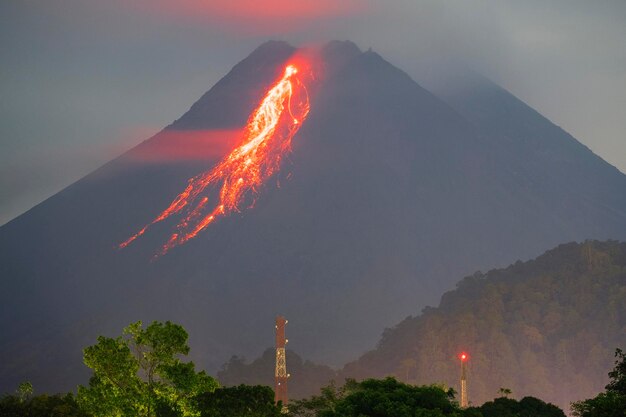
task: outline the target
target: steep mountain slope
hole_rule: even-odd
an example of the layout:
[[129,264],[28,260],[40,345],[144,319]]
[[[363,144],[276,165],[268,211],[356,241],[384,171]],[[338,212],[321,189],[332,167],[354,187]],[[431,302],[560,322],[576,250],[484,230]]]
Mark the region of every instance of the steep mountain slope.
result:
[[601,391],[606,383],[606,373],[611,369],[614,348],[626,346],[626,243],[589,241],[583,244],[572,243],[561,245],[532,261],[516,263],[506,268],[468,276],[457,285],[457,289],[444,294],[438,307],[424,309],[421,315],[407,318],[392,329],[386,330],[376,349],[363,355],[360,359],[345,366],[339,378],[350,376],[360,378],[389,375],[417,383],[444,382],[458,390],[459,368],[458,354],[462,351],[469,351],[469,395],[474,404],[480,404],[494,397],[500,387],[509,387],[518,398],[531,394],[569,409],[569,402],[592,396]]
[[[508,168],[517,177],[526,182],[528,188],[541,195],[545,204],[555,208],[564,205],[578,208],[571,210],[571,222],[600,232],[600,223],[588,221],[598,217],[616,220],[624,216],[624,211],[615,209],[626,205],[626,191],[623,174],[595,154],[562,129],[554,124],[507,91],[474,71],[442,71],[437,78],[429,77],[424,80],[428,88],[472,123],[486,136],[492,138],[491,150],[495,160],[507,162]],[[594,211],[596,216],[588,217],[589,211]]]
[[[12,390],[19,380],[29,379],[40,389],[69,389],[87,373],[80,360],[82,347],[92,343],[98,333],[114,334],[132,320],[168,319],[182,323],[191,333],[192,353],[199,364],[213,371],[233,354],[255,355],[272,343],[272,318],[278,313],[289,316],[291,348],[316,361],[338,365],[372,344],[379,330],[432,301],[453,283],[453,277],[487,266],[500,265],[536,254],[562,241],[589,238],[626,238],[626,205],[621,197],[626,189],[626,177],[605,163],[587,164],[567,159],[569,142],[555,145],[549,160],[525,141],[493,149],[502,136],[460,114],[373,52],[362,52],[350,42],[332,42],[321,49],[316,66],[320,72],[311,88],[311,113],[293,140],[293,151],[274,180],[265,186],[253,209],[221,219],[197,237],[151,263],[150,258],[169,236],[175,222],[163,221],[123,251],[115,247],[156,216],[184,189],[190,177],[208,169],[233,145],[231,141],[291,56],[301,52],[282,42],[270,42],[262,45],[206,93],[188,112],[162,132],[9,223],[0,228],[0,264],[3,290],[0,294],[0,354],[7,359],[0,364],[0,390]],[[171,157],[174,150],[190,147],[195,135],[213,137],[209,151],[190,158]],[[560,175],[559,154],[589,181],[583,184]],[[618,198],[607,200],[589,192],[590,185]],[[514,170],[521,160],[539,166],[529,170]],[[560,193],[544,188],[544,180],[554,184]],[[587,159],[597,157],[582,148]]]

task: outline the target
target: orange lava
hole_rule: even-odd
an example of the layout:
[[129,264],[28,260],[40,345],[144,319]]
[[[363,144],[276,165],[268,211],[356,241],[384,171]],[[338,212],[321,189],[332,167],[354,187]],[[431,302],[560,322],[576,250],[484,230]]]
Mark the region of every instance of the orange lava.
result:
[[[240,210],[240,206],[248,195],[254,200],[260,187],[279,169],[282,158],[291,150],[291,140],[307,116],[310,108],[306,87],[297,76],[298,70],[295,65],[287,65],[282,77],[267,93],[248,121],[241,143],[225,157],[212,169],[190,179],[184,191],[177,196],[165,210],[150,223],[121,244],[118,248],[124,248],[147,231],[150,226],[179,213],[182,217],[174,232],[156,256],[164,254],[172,248],[193,238],[218,218]],[[219,187],[219,200],[214,206],[208,205],[209,199],[207,195],[215,187]]]

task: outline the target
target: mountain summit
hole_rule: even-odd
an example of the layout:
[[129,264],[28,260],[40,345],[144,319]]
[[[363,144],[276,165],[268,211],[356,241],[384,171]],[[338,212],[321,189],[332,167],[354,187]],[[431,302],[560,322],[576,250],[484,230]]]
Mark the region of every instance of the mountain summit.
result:
[[[460,275],[530,257],[561,242],[586,239],[626,238],[626,177],[568,135],[550,136],[558,129],[534,111],[498,113],[503,107],[517,105],[514,96],[502,94],[496,106],[480,87],[463,98],[481,117],[446,96],[439,99],[373,51],[362,52],[351,42],[332,42],[315,51],[297,49],[283,42],[267,42],[238,64],[183,115],[161,132],[0,228],[0,260],[3,290],[0,294],[0,355],[0,389],[8,391],[27,378],[41,391],[69,389],[86,377],[87,369],[81,364],[81,349],[101,334],[113,334],[131,321],[173,320],[188,328],[195,362],[213,372],[232,354],[255,356],[273,343],[273,317],[279,313],[290,318],[290,347],[309,358],[337,366],[372,346],[381,330],[437,299]],[[175,221],[159,222],[129,247],[119,251],[116,246],[160,214],[187,185],[189,179],[213,168],[235,145],[241,130],[288,62],[301,56],[314,60],[309,114],[291,142],[291,152],[282,160],[280,171],[264,184],[253,207],[221,218],[194,238],[151,263],[155,250],[170,236]]]

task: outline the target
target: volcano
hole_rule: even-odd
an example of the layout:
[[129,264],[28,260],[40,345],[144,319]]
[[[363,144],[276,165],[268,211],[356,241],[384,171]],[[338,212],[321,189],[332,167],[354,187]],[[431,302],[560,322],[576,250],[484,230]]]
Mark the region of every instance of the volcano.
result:
[[[331,42],[315,51],[297,49],[283,42],[270,41],[257,48],[197,101],[183,116],[159,133],[0,228],[0,336],[0,391],[14,390],[18,382],[29,379],[39,391],[71,389],[87,379],[88,369],[82,365],[82,348],[94,343],[98,334],[115,335],[131,321],[173,320],[189,330],[192,357],[199,366],[213,372],[233,354],[255,357],[273,343],[273,319],[279,313],[289,318],[290,348],[313,360],[337,366],[371,348],[382,330],[435,300],[462,275],[532,257],[561,242],[588,239],[626,239],[626,176],[502,88],[478,76],[462,77],[427,90],[373,51],[364,52],[351,42]],[[154,260],[154,254],[167,242],[180,219],[167,218],[152,225],[142,236],[120,250],[118,245],[158,217],[197,176],[217,166],[240,143],[241,133],[293,57],[312,59],[314,73],[310,81],[310,111],[295,134],[276,171],[255,188],[255,202],[218,218],[206,229]],[[216,199],[217,189],[208,189],[207,198]]]

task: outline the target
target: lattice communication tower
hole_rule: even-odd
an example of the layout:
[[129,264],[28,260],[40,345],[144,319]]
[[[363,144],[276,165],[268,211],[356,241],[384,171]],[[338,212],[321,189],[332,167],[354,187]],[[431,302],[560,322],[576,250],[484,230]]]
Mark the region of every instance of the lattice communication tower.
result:
[[461,361],[461,399],[460,404],[461,408],[467,408],[468,406],[467,380],[467,362],[469,357],[467,353],[463,352],[458,356]]
[[283,411],[287,410],[288,397],[287,382],[290,375],[287,373],[286,362],[286,354],[285,347],[288,341],[285,337],[285,325],[289,322],[282,316],[278,316],[276,319],[275,330],[276,328],[276,355],[275,378],[275,403],[282,401]]

